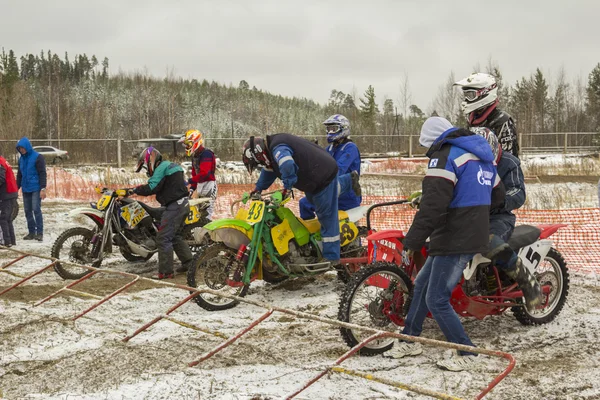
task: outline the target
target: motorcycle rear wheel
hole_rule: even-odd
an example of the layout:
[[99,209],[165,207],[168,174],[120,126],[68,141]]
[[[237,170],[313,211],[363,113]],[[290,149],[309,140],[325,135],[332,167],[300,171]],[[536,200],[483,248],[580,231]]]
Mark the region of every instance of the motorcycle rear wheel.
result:
[[[206,288],[214,290],[224,294],[244,297],[248,291],[249,285],[243,285],[241,281],[245,270],[245,265],[236,259],[237,252],[222,243],[215,243],[201,249],[195,256],[194,261],[187,274],[187,282],[188,286],[196,288]],[[201,293],[193,299],[198,305],[208,311],[216,311],[229,309],[235,307],[239,302],[237,300],[208,293]],[[227,279],[240,285],[238,286],[232,286],[228,284]]]
[[195,231],[200,229],[211,221],[203,217],[199,222],[192,224],[184,226],[182,230],[182,235],[184,239],[190,248],[191,251],[196,254],[204,247],[210,244],[210,239],[208,235],[204,236],[200,242],[196,241],[194,234]]
[[[388,281],[388,285],[393,280],[397,282],[396,290],[402,290],[404,303],[401,312],[403,317],[408,309],[412,292],[413,285],[407,274],[395,264],[383,262],[377,262],[366,268],[360,270],[354,274],[351,280],[347,285],[341,297],[338,314],[338,320],[345,322],[370,327],[380,330],[387,330],[394,331],[399,328],[382,312],[381,294],[388,289],[372,285],[368,281],[384,279]],[[370,356],[380,354],[392,348],[395,340],[394,338],[383,338],[369,343],[360,350],[360,354]],[[349,347],[353,347],[374,333],[368,331],[345,328],[340,328],[341,336]]]
[[[368,235],[368,231],[366,227],[360,226],[358,228],[359,232],[357,238],[351,243],[341,249],[341,258],[354,257],[363,257],[367,255],[368,251],[366,238]],[[337,275],[338,279],[342,282],[346,284],[350,281],[352,274],[362,267],[356,264],[350,264],[346,266],[339,265]]]
[[[524,325],[540,325],[550,322],[556,318],[564,306],[569,289],[569,273],[563,256],[552,247],[545,258],[536,268],[535,275],[541,285],[551,285],[552,289],[548,296],[548,305],[541,309],[537,309],[530,312],[524,306],[514,307],[511,308],[516,319]],[[518,302],[523,303],[523,299],[517,299]]]
[[[97,261],[93,263],[90,262],[97,257],[92,254],[94,250],[94,245],[90,242],[94,234],[92,230],[82,227],[77,227],[68,229],[58,236],[51,249],[51,255],[53,258],[67,260],[71,262],[91,266],[97,268],[101,265],[101,261]],[[69,265],[64,263],[57,262],[54,266],[55,271],[64,279],[80,279],[93,271],[83,268]]]

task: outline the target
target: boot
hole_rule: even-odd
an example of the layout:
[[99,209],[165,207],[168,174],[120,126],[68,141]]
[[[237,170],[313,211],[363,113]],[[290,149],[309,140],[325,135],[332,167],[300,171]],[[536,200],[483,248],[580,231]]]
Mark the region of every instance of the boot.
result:
[[359,175],[357,171],[352,171],[351,173],[352,187],[353,190],[356,195],[356,196],[360,197],[362,193],[361,188],[359,181],[360,176]]
[[508,270],[505,271],[508,276],[515,281],[516,281],[524,296],[527,310],[531,312],[539,305],[542,303],[542,299],[541,286],[533,274],[522,263],[518,258],[514,269]]

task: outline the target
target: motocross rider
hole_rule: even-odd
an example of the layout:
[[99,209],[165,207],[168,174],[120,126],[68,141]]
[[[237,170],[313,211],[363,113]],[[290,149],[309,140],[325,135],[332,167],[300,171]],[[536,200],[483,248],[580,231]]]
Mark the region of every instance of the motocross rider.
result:
[[314,204],[316,213],[321,225],[321,234],[323,249],[323,257],[334,265],[338,264],[340,257],[340,238],[337,196],[351,189],[360,197],[359,175],[354,171],[350,174],[338,176],[338,167],[334,159],[323,149],[311,141],[286,133],[278,133],[264,138],[251,136],[243,145],[243,161],[250,174],[258,166],[262,167],[260,176],[251,195],[260,195],[261,191],[270,187],[277,178],[282,180],[284,188],[283,192],[284,198],[290,195],[293,187],[303,191],[310,202]]
[[[490,147],[484,139],[467,130],[454,127],[445,118],[431,117],[422,125],[419,143],[428,148],[427,155],[430,159],[425,177],[422,183],[422,196],[420,207],[403,243],[408,256],[420,251],[430,237],[429,256],[416,278],[413,297],[403,330],[404,334],[416,336],[421,335],[423,322],[430,311],[449,342],[473,346],[450,302],[451,293],[460,280],[466,264],[475,254],[488,252],[489,206],[496,207],[503,202],[504,190],[493,163],[494,159]],[[476,362],[475,354],[467,352],[457,352],[450,358],[438,362],[439,367],[453,371],[460,371],[472,367]],[[423,352],[420,343],[398,342],[389,352],[395,358],[418,355]]]
[[156,195],[156,200],[165,207],[157,233],[159,266],[158,274],[152,276],[153,279],[174,279],[173,262],[173,252],[175,252],[182,264],[182,269],[187,269],[193,260],[191,251],[181,234],[185,219],[189,213],[188,189],[185,184],[183,168],[178,164],[163,160],[160,152],[151,146],[141,151],[135,172],[139,172],[144,168],[149,179],[147,184],[138,186],[129,190],[129,194],[134,194],[143,196]]
[[487,255],[495,260],[497,265],[512,279],[516,281],[523,292],[528,309],[533,309],[541,303],[541,288],[534,275],[522,263],[518,256],[506,243],[510,237],[515,227],[516,218],[512,211],[519,208],[524,204],[526,196],[523,173],[521,169],[519,159],[508,152],[504,152],[496,136],[490,129],[484,127],[470,128],[476,134],[487,140],[490,145],[496,161],[498,174],[505,188],[506,192],[504,204],[498,208],[492,208],[490,218],[490,245],[491,253]]
[[503,151],[508,152],[519,158],[519,149],[516,126],[512,117],[507,113],[498,108],[498,90],[496,79],[491,75],[484,73],[474,73],[469,76],[453,84],[461,87],[463,92],[464,100],[461,105],[463,112],[466,116],[470,127],[487,127],[496,133],[501,144]]
[[216,159],[214,153],[209,149],[204,147],[204,141],[203,134],[197,130],[188,130],[185,135],[179,142],[183,144],[185,148],[187,156],[191,157],[192,161],[192,175],[188,182],[190,188],[194,193],[193,197],[211,197],[210,205],[207,209],[207,218],[211,220],[214,210],[214,204],[217,194],[217,187],[215,175],[216,163]]
[[[331,144],[326,147],[326,151],[336,160],[338,167],[338,176],[356,171],[360,175],[361,156],[357,146],[352,141],[349,137],[350,133],[350,123],[347,118],[340,114],[336,114],[331,116],[322,123],[326,126],[327,142]],[[348,210],[360,206],[362,198],[357,196],[352,190],[338,196],[338,210]],[[315,206],[311,204],[307,197],[303,197],[299,202],[300,217],[304,220],[315,218]]]

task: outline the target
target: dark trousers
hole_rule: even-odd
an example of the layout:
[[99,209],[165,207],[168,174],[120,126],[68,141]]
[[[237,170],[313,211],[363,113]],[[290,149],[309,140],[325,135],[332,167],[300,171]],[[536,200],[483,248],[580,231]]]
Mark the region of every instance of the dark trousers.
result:
[[40,190],[35,192],[23,193],[23,200],[24,212],[27,220],[28,232],[31,234],[43,234],[43,221],[41,207],[41,203]]
[[[493,215],[490,219],[490,250],[497,248],[506,243],[509,239],[515,227],[515,217],[510,215]],[[512,254],[496,259],[496,265],[504,270],[514,270],[518,258],[517,254],[513,251]]]
[[11,217],[13,205],[13,199],[6,200],[0,201],[0,228],[2,232],[3,240],[3,245],[16,245],[16,241],[13,224]]
[[168,204],[162,216],[157,236],[158,245],[159,273],[169,274],[173,272],[173,261],[174,257],[173,253],[175,252],[183,265],[192,261],[193,256],[189,247],[182,236],[182,232],[184,221],[189,213],[189,203],[186,197]]

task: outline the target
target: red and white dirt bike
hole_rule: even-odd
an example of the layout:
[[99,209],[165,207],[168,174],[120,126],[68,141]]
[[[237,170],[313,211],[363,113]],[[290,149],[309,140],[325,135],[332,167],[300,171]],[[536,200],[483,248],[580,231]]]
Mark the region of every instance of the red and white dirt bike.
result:
[[[569,288],[569,276],[565,261],[548,238],[565,224],[532,226],[524,225],[516,227],[508,243],[518,254],[523,264],[533,272],[541,285],[544,298],[542,305],[530,312],[524,306],[523,294],[516,284],[488,259],[478,253],[465,269],[461,280],[453,291],[450,302],[459,315],[482,319],[489,315],[498,315],[510,308],[518,321],[525,325],[542,324],[552,321],[564,306]],[[400,230],[385,230],[374,233],[370,229],[370,212],[377,207],[407,203],[403,201],[383,203],[372,206],[367,213],[368,241],[370,267],[361,269],[346,286],[340,302],[338,319],[345,322],[382,329],[396,330],[402,326],[410,305],[414,280],[427,255],[427,248],[422,248],[421,257],[407,258],[401,244],[405,234]],[[394,338],[385,338],[371,343],[361,349],[362,355],[373,355],[385,352],[393,346]],[[370,332],[340,328],[342,336],[348,346],[353,347],[369,336]]]

